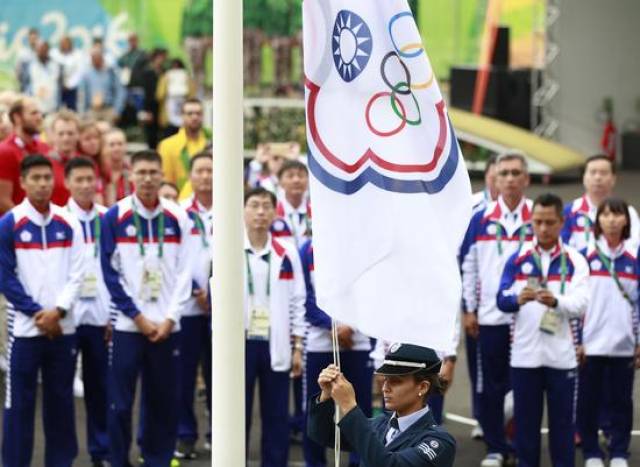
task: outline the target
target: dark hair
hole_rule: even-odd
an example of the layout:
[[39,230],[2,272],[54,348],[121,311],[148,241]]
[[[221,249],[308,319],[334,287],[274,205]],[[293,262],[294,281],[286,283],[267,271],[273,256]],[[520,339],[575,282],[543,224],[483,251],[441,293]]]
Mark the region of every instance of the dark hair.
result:
[[170,64],[171,68],[185,69],[185,65],[182,59],[176,57],[176,58],[171,59],[171,63]]
[[202,159],[207,159],[212,161],[213,160],[212,153],[210,150],[204,150],[198,153],[190,159],[189,165],[189,169],[190,173],[192,171],[196,161]]
[[178,194],[179,196],[180,191],[177,186],[177,185],[171,182],[165,180],[161,182],[160,188],[167,186],[168,186],[175,190]]
[[556,211],[559,217],[563,219],[563,203],[562,199],[558,196],[552,193],[546,193],[540,195],[534,200],[533,204],[532,211],[534,210],[536,206],[549,207],[553,207]]
[[428,372],[421,370],[412,374],[413,377],[416,383],[420,383],[423,381],[427,381],[429,384],[429,388],[423,400],[425,405],[429,395],[440,395],[444,394],[448,386],[448,382],[437,373]]
[[491,154],[487,160],[486,161],[484,171],[484,175],[486,175],[492,166],[496,165],[497,163],[497,154]]
[[133,166],[137,163],[141,161],[155,162],[162,165],[162,161],[161,157],[155,150],[151,150],[147,149],[148,150],[142,150],[137,152],[132,155],[131,160],[131,166]]
[[245,192],[244,200],[245,207],[250,198],[255,197],[268,197],[272,203],[275,209],[277,202],[276,197],[274,193],[262,187],[257,187]]
[[301,170],[307,174],[308,174],[308,169],[305,164],[297,160],[286,160],[282,165],[277,174],[279,180],[284,174],[286,172],[290,170]]
[[168,53],[166,48],[159,47],[155,47],[157,48],[152,49],[150,56],[151,61],[155,60],[158,56],[165,55]]
[[597,239],[603,233],[599,221],[601,214],[608,208],[610,212],[618,214],[624,214],[627,221],[627,223],[623,230],[622,235],[623,241],[631,237],[631,221],[628,204],[623,199],[611,197],[605,199],[598,207],[596,215],[596,221],[594,227],[594,235]]
[[96,166],[93,160],[88,157],[83,156],[79,156],[71,159],[66,163],[64,168],[65,178],[69,177],[69,176],[73,170],[83,168],[87,168],[91,169],[95,172]]
[[612,173],[615,174],[616,172],[616,168],[614,163],[607,155],[603,154],[597,154],[595,155],[589,156],[585,161],[583,169],[583,176],[585,172],[586,173],[588,165],[592,162],[603,160],[609,163]]
[[8,115],[12,124],[15,125],[16,123],[15,118],[16,114],[22,116],[28,97],[23,96],[13,101],[8,111]]
[[184,112],[186,105],[191,104],[197,104],[202,108],[203,108],[203,104],[201,100],[197,98],[193,97],[191,98],[187,98],[182,104],[181,108],[181,112]]
[[21,177],[26,177],[28,173],[32,168],[39,167],[47,167],[53,169],[52,163],[48,158],[41,154],[30,154],[23,158],[20,164],[20,171]]

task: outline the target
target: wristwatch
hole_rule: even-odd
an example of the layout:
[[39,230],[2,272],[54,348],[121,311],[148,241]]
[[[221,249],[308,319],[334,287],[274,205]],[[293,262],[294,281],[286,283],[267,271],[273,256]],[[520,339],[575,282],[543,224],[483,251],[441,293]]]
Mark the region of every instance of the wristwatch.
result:
[[57,306],[56,309],[57,310],[59,314],[61,319],[64,319],[68,313],[67,310],[61,307]]

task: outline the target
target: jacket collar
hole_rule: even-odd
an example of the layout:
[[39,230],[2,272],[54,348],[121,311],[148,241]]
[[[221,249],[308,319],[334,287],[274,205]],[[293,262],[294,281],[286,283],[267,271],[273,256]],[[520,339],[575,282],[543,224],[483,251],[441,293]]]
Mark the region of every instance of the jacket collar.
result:
[[98,213],[97,209],[97,205],[93,202],[91,209],[87,211],[80,207],[77,203],[73,198],[69,198],[67,209],[76,216],[79,220],[87,222],[93,220]]
[[[437,425],[436,424],[431,411],[427,409],[425,413],[407,428],[399,433],[387,446],[387,448],[393,450],[393,448],[402,444],[411,439],[412,434],[424,432],[427,429]],[[388,421],[391,417],[391,413],[386,421],[382,435],[384,441],[388,426]]]
[[24,206],[25,211],[28,218],[38,226],[44,226],[48,225],[51,221],[54,215],[53,210],[53,204],[49,202],[49,212],[45,215],[41,214],[30,202],[27,197],[20,205]]

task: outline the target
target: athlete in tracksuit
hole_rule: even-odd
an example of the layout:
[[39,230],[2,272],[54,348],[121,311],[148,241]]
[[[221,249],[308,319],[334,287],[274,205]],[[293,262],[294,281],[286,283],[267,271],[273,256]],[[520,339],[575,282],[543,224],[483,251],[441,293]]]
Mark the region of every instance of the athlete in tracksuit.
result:
[[82,281],[84,244],[81,227],[76,219],[65,209],[50,203],[53,186],[53,174],[51,162],[42,155],[32,155],[24,158],[21,164],[21,183],[26,193],[25,200],[5,214],[0,221],[0,291],[7,298],[8,350],[9,369],[7,373],[3,423],[2,464],[6,467],[22,467],[31,465],[34,436],[34,421],[39,374],[42,381],[42,410],[45,440],[45,457],[36,464],[48,467],[70,467],[78,451],[75,430],[73,390],[76,356],[75,326],[72,308],[77,298]]
[[67,183],[70,189],[71,196],[66,209],[78,219],[82,228],[85,249],[84,260],[85,270],[78,300],[73,310],[75,319],[78,351],[82,356],[82,379],[84,386],[84,399],[86,411],[86,426],[88,450],[94,465],[99,465],[108,460],[107,412],[107,373],[109,326],[109,306],[110,298],[103,279],[99,250],[102,220],[107,208],[94,203],[89,204],[87,210],[79,205],[74,198],[76,186],[72,185],[79,177],[92,178],[95,185],[95,170],[92,163],[85,159],[77,158],[72,161],[86,161],[89,165],[80,165],[66,175]]
[[246,426],[247,444],[250,431],[255,383],[259,380],[262,429],[261,456],[263,467],[287,467],[289,440],[288,418],[289,378],[302,374],[302,338],[305,330],[304,315],[305,287],[298,252],[287,243],[280,243],[269,234],[269,228],[275,216],[275,196],[262,188],[256,188],[245,195],[244,213],[246,230],[244,255],[245,262],[246,376]]
[[534,241],[526,243],[511,256],[503,271],[497,298],[498,307],[512,321],[512,341],[510,362],[514,400],[514,417],[516,422],[515,448],[519,467],[540,467],[540,433],[545,393],[547,403],[550,434],[549,444],[552,464],[557,467],[574,467],[575,398],[576,356],[570,319],[581,318],[589,300],[588,279],[588,267],[584,258],[577,250],[563,244],[559,236],[562,225],[562,201],[554,195],[541,195],[534,204],[532,222],[535,234]]
[[[321,371],[333,362],[333,347],[331,334],[332,324],[331,318],[317,306],[315,298],[313,248],[312,241],[308,240],[300,249],[300,254],[305,280],[307,294],[305,306],[306,310],[305,318],[309,326],[307,331],[306,344],[304,378],[304,397],[305,401],[313,394],[317,393],[320,389],[317,383],[318,377]],[[359,405],[367,417],[371,417],[372,404],[371,389],[373,370],[369,354],[371,350],[371,339],[360,332],[345,325],[338,324],[338,338],[340,342],[340,359],[341,371],[349,378],[355,389]],[[307,467],[322,467],[326,465],[325,448],[319,445],[310,439],[305,431],[303,444],[305,463]],[[351,454],[350,463],[356,465],[359,461],[355,454]]]
[[[608,411],[609,417],[608,433],[610,437],[608,448],[612,466],[627,466],[633,411],[633,384],[636,365],[635,357],[640,356],[640,347],[638,339],[638,282],[640,275],[640,264],[638,260],[638,251],[630,240],[628,224],[621,228],[627,209],[626,203],[620,200],[605,200],[599,210],[599,224],[603,225],[602,210],[608,217],[619,216],[619,220],[607,218],[606,232],[599,225],[594,233],[599,235],[596,241],[583,251],[589,265],[590,302],[585,315],[582,333],[582,341],[585,357],[580,373],[581,385],[578,409],[578,419],[584,456],[589,467],[603,466],[604,454],[599,444],[598,432],[600,411],[603,405],[603,393],[606,386],[610,395]],[[618,226],[612,226],[612,222],[618,222]]]
[[157,197],[162,178],[160,157],[154,151],[141,151],[132,156],[132,174],[136,188],[134,194],[125,198],[109,209],[103,221],[101,252],[102,266],[105,281],[113,302],[118,311],[109,358],[109,403],[108,426],[110,442],[111,465],[119,467],[128,465],[129,448],[131,443],[131,424],[132,408],[138,376],[142,376],[142,427],[141,452],[145,465],[163,467],[169,465],[176,444],[180,401],[180,361],[179,334],[181,313],[191,295],[192,287],[191,261],[187,238],[191,230],[191,223],[185,211],[173,202]]
[[[210,299],[208,293],[208,282],[211,275],[212,260],[211,256],[212,236],[212,190],[211,177],[212,159],[210,154],[204,153],[195,156],[191,161],[190,181],[195,193],[182,202],[181,206],[186,210],[192,223],[187,241],[193,256],[192,267],[193,290],[192,295],[182,313],[181,324],[181,403],[176,456],[180,458],[194,458],[196,454],[194,447],[198,437],[197,419],[194,410],[194,398],[198,368],[202,368],[206,390],[207,409],[211,414],[211,363],[212,353]],[[208,440],[211,441],[210,423],[206,431]]]

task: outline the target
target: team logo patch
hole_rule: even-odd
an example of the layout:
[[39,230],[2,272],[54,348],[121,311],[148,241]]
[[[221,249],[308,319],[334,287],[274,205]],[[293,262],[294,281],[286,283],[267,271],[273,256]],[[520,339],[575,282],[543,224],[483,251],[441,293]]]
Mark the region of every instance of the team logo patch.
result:
[[125,232],[127,235],[128,236],[135,236],[136,234],[136,229],[134,225],[130,225],[125,228]]
[[429,443],[430,446],[434,449],[438,449],[439,447],[440,446],[438,441],[436,440],[431,440]]
[[600,260],[594,259],[596,260],[591,261],[590,265],[592,270],[599,270],[602,268],[602,264]]
[[27,242],[31,241],[33,237],[31,233],[28,231],[25,230],[21,232],[20,236],[20,240],[23,242]]
[[286,226],[285,222],[281,220],[276,220],[273,224],[273,229],[276,231],[281,231],[285,230]]
[[487,233],[490,235],[495,235],[497,230],[496,226],[495,224],[491,224],[487,226]]
[[400,348],[401,347],[401,343],[393,343],[389,349],[389,353],[393,353],[397,352]]
[[523,264],[521,268],[522,273],[528,275],[532,273],[533,269],[533,265],[530,263],[523,263]]
[[581,217],[578,217],[576,222],[578,226],[583,227],[585,226],[585,220],[584,216],[579,216]]
[[64,240],[66,237],[65,233],[60,231],[55,233],[57,234],[55,236],[57,241],[58,240]]
[[175,235],[175,229],[171,227],[167,227],[166,229],[165,227],[165,234],[168,235]]
[[627,273],[631,274],[633,271],[633,267],[631,266],[626,266],[625,271]]

